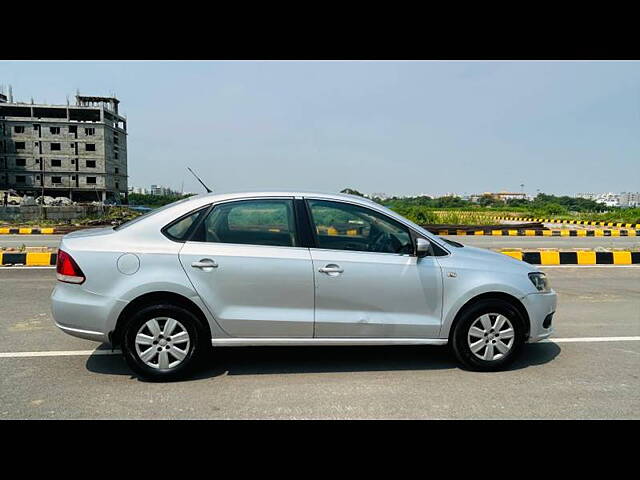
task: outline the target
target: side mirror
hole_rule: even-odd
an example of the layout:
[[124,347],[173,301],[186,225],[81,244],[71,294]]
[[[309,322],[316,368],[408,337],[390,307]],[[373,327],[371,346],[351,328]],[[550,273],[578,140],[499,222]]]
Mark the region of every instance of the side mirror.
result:
[[416,241],[416,254],[418,257],[422,257],[427,255],[430,252],[431,248],[430,242],[422,238],[417,238]]

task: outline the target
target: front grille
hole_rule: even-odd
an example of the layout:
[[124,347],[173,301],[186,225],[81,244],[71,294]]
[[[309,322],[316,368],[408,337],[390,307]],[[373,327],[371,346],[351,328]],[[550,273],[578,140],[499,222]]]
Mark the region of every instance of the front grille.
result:
[[547,329],[548,328],[550,327],[552,322],[553,316],[555,312],[553,312],[546,316],[543,322],[543,328]]

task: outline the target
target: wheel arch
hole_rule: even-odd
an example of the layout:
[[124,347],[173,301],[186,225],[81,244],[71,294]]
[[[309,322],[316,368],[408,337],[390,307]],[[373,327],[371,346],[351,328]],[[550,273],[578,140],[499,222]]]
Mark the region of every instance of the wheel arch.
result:
[[211,329],[206,316],[199,306],[195,304],[192,300],[178,293],[166,291],[155,291],[146,293],[139,296],[129,302],[119,315],[114,330],[109,333],[109,338],[112,345],[116,346],[120,344],[122,340],[122,335],[127,321],[134,312],[148,305],[154,305],[162,303],[168,303],[179,306],[193,313],[206,333],[211,337]]
[[525,324],[525,340],[530,336],[530,321],[528,313],[523,303],[516,297],[505,292],[493,291],[491,292],[487,292],[474,296],[462,305],[458,310],[449,328],[448,335],[448,340],[451,344],[453,333],[457,324],[465,310],[469,308],[478,301],[488,299],[497,299],[502,300],[512,305],[519,312],[523,319]]

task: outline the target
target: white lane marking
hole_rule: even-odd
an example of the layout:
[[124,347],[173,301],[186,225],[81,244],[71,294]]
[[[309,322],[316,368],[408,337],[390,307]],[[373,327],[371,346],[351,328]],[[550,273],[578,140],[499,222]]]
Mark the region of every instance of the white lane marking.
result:
[[[120,350],[80,350],[76,351],[53,351],[31,352],[0,352],[0,358],[19,358],[42,357],[71,356],[109,355],[118,355],[123,352]],[[600,342],[640,341],[640,336],[627,336],[625,337],[587,337],[565,338],[545,339],[535,343],[577,343]]]
[[31,352],[0,352],[0,358],[18,358],[41,357],[68,356],[79,356],[102,355],[114,355],[123,353],[119,350],[80,350],[78,351],[53,351]]
[[640,336],[628,336],[624,337],[587,337],[565,338],[554,338],[542,340],[541,342],[566,343],[593,342],[609,342],[632,341],[640,341]]
[[26,266],[22,265],[24,266],[0,266],[0,271],[6,269],[21,269],[25,270],[42,269],[54,269],[57,267],[55,266]]

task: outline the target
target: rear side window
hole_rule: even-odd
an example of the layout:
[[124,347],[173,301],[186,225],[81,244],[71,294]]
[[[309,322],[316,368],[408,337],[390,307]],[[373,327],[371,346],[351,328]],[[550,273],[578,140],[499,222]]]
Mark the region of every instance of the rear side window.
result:
[[209,207],[206,207],[198,210],[179,219],[163,229],[163,233],[172,240],[179,241],[187,241],[198,224],[202,216],[205,214]]
[[293,211],[293,200],[266,199],[264,200],[246,200],[227,203],[216,206],[209,214],[191,240],[205,242],[295,247],[299,245],[295,227],[295,219]]

